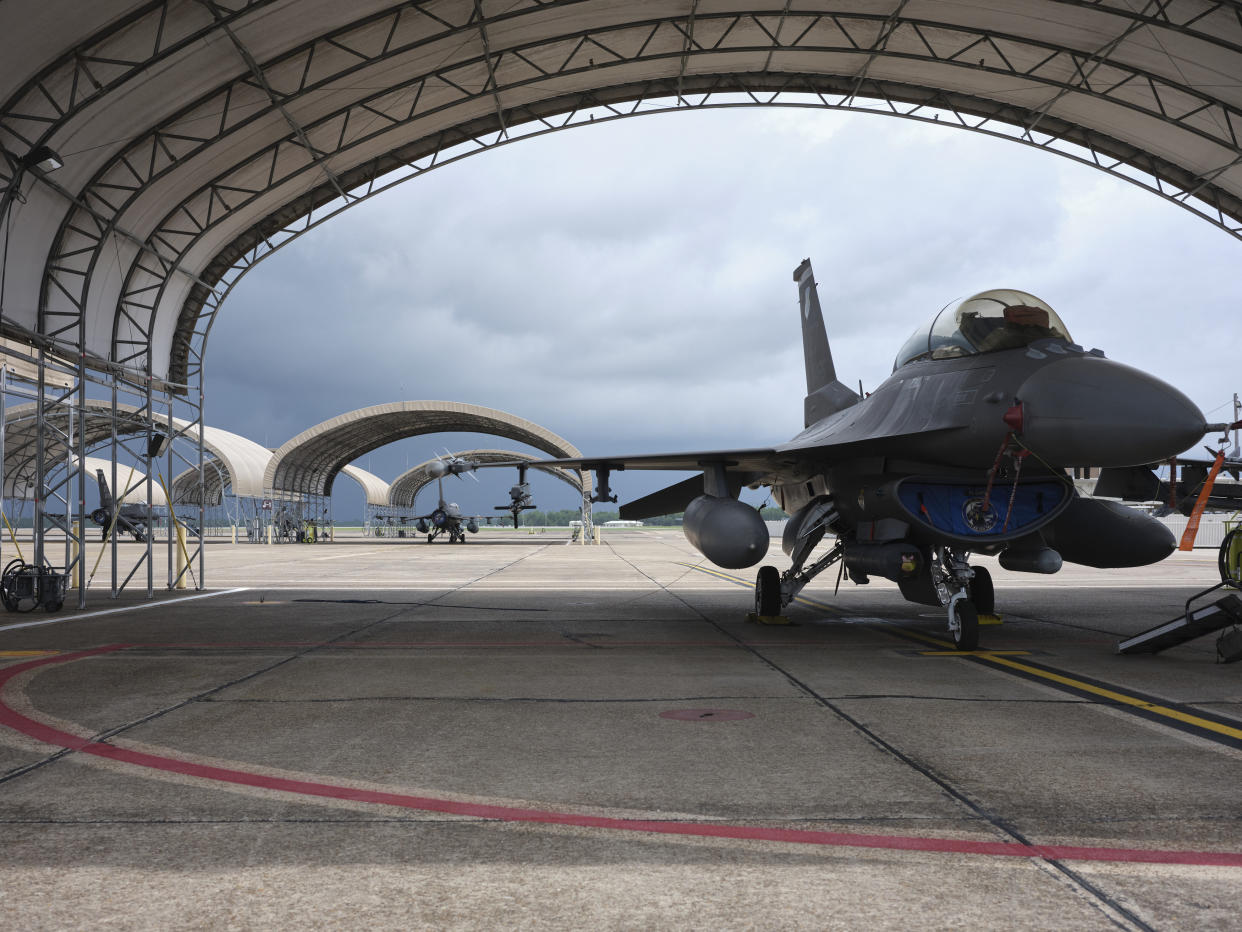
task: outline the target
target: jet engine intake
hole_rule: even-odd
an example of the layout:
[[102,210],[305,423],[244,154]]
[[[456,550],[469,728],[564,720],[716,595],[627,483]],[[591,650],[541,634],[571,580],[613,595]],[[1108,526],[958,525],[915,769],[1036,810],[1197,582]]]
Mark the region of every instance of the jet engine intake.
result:
[[891,542],[882,544],[852,543],[846,545],[844,555],[845,567],[853,573],[878,576],[898,582],[911,579],[919,575],[924,566],[924,558],[919,548],[908,542]]
[[829,496],[820,496],[796,511],[786,522],[782,540],[782,548],[785,554],[792,557],[802,538],[813,537],[813,539],[805,542],[812,548],[818,543],[837,518],[834,500]]
[[763,560],[769,545],[769,531],[758,510],[736,499],[702,495],[691,501],[684,511],[683,530],[688,541],[713,563],[723,568],[738,569],[752,566]]

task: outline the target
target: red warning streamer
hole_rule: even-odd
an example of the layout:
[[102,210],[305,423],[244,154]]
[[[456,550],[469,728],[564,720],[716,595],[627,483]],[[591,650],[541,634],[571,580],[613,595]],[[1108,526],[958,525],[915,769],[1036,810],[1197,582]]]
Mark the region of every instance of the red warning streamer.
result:
[[1216,453],[1216,457],[1197,499],[1184,532],[1178,550],[1183,551],[1189,551],[1193,549],[1202,514],[1205,509],[1217,476],[1223,465],[1226,452],[1222,449]]

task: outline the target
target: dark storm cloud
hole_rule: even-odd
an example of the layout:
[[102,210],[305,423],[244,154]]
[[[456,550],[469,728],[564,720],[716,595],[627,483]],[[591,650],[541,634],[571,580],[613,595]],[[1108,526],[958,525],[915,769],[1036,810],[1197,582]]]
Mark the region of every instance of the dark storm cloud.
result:
[[1237,390],[1219,347],[1239,345],[1239,244],[1186,212],[1099,172],[1010,143],[888,119],[802,111],[747,111],[652,117],[529,140],[431,172],[342,216],[269,259],[247,277],[221,311],[208,352],[209,421],[274,446],[317,422],[356,407],[403,399],[451,399],[496,407],[539,422],[592,453],[749,446],[780,442],[799,429],[804,382],[792,268],[807,254],[814,260],[841,379],[871,389],[888,374],[897,345],[949,300],[991,287],[1015,287],[1035,293],[1060,310],[1076,339],[1175,382],[1207,410]]

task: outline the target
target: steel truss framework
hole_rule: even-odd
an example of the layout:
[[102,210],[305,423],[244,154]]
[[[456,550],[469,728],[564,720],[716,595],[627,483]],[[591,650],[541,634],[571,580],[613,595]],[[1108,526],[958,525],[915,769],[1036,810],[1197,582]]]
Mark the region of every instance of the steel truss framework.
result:
[[[1200,47],[1234,62],[1242,55],[1242,7],[1237,2],[1081,0],[1039,3],[1048,23],[1063,19],[1075,25],[1019,35],[1004,17],[962,22],[927,18],[928,6],[895,2],[890,13],[851,3],[782,4],[724,13],[708,3],[685,4],[659,18],[625,19],[588,0],[523,0],[507,5],[430,0],[385,8],[260,61],[247,45],[271,0],[183,3],[170,0],[141,6],[33,78],[0,111],[0,138],[11,152],[56,142],[57,131],[93,105],[213,37],[236,58],[233,76],[131,139],[78,190],[60,190],[67,208],[47,260],[39,302],[38,335],[82,348],[81,318],[102,302],[113,301],[108,363],[185,384],[198,378],[213,317],[236,280],[273,249],[367,197],[440,164],[520,138],[597,121],[673,109],[782,104],[877,112],[958,126],[1057,152],[1140,184],[1242,238],[1242,202],[1235,176],[1242,161],[1242,113],[1231,90],[1184,77],[1185,67],[1151,50]],[[1065,117],[1086,104],[1144,127],[1172,127],[1210,163],[1194,171],[1173,157]],[[204,181],[165,204],[159,220],[140,224],[133,217],[153,214],[147,193],[191,170]],[[176,313],[175,340],[160,342],[160,317]],[[995,96],[950,88],[966,86],[1008,90]],[[895,71],[928,77],[922,82],[893,79]],[[4,216],[21,183],[4,193]],[[118,260],[124,269],[118,290],[112,280]],[[557,32],[555,22],[587,24]],[[10,160],[10,182],[22,171]]]
[[[0,40],[12,86],[0,108],[0,330],[30,342],[32,359],[73,373],[72,388],[50,391],[42,377],[34,380],[42,454],[36,456],[36,540],[42,560],[42,508],[69,486],[48,487],[48,447],[78,445],[78,501],[82,501],[86,433],[53,412],[83,411],[88,384],[133,394],[151,424],[183,399],[201,425],[204,358],[213,320],[233,287],[258,261],[347,208],[440,165],[520,139],[588,124],[674,110],[775,104],[879,113],[991,134],[1066,156],[1142,186],[1242,239],[1242,0],[1035,0],[1022,4],[770,0],[743,10],[725,0],[628,5],[592,0],[362,0],[356,5],[315,4],[307,24],[290,0],[100,0],[64,26],[73,47],[30,54],[51,64],[23,71],[22,12],[37,0],[5,0],[11,28]],[[48,174],[33,156],[42,146],[60,150],[80,168]],[[108,115],[133,119],[109,138]]]
[[[154,552],[157,522],[153,507],[157,475],[170,513],[167,535],[167,587],[181,587],[188,578],[199,590],[204,586],[205,560],[201,532],[195,541],[175,529],[185,521],[169,497],[167,477],[182,469],[187,488],[202,487],[204,468],[201,409],[186,400],[155,392],[150,382],[142,387],[81,367],[74,369],[38,350],[21,375],[0,367],[0,457],[4,470],[4,523],[10,545],[25,560],[16,529],[27,499],[31,500],[30,562],[36,566],[60,566],[51,556],[49,536],[64,539],[63,569],[76,590],[79,609],[87,605],[87,591],[106,552],[109,556],[110,592],[113,599],[126,589],[145,566],[146,597],[153,597],[155,584]],[[89,560],[88,513],[86,508],[87,456],[105,452],[112,467],[108,482],[118,506],[128,497],[140,497],[146,504],[145,523],[150,530],[138,555],[117,546],[123,533],[113,524],[103,529],[104,542],[94,560]],[[202,529],[205,515],[201,506],[197,510],[197,527]],[[189,420],[174,416],[175,408],[191,415]],[[10,502],[18,509],[13,521],[8,518]],[[104,391],[110,399],[87,396]]]

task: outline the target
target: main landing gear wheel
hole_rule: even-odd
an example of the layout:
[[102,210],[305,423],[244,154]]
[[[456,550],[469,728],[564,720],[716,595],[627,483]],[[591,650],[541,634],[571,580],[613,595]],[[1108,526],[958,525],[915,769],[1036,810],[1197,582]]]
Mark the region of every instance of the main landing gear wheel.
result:
[[755,586],[755,614],[761,617],[771,617],[781,615],[781,583],[780,574],[776,567],[767,565],[760,568],[757,574]]
[[995,615],[995,592],[992,578],[988,569],[981,566],[973,566],[974,575],[968,585],[969,598],[979,615]]
[[962,651],[973,651],[978,648],[979,630],[978,611],[975,605],[968,599],[961,599],[951,606],[951,615],[950,630],[956,649]]

